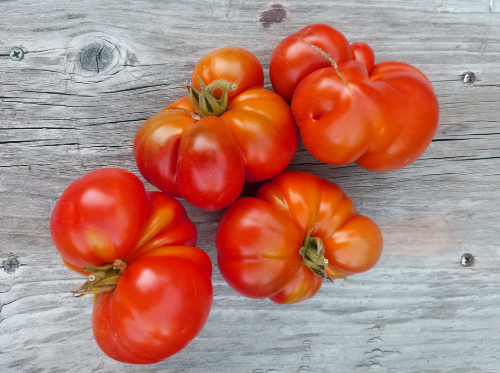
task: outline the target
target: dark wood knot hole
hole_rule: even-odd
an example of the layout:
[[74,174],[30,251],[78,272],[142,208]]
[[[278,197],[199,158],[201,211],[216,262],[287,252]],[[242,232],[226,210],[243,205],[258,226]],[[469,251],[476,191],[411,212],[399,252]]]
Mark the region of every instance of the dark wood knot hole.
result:
[[106,40],[95,40],[85,45],[78,53],[77,58],[77,63],[79,68],[93,75],[103,74],[110,70],[114,65],[117,56],[115,55],[117,52],[116,46]]

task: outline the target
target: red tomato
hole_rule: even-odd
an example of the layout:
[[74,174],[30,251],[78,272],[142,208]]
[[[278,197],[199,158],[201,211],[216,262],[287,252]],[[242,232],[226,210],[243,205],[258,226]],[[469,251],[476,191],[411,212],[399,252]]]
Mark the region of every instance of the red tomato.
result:
[[[101,349],[109,356],[121,362],[140,364],[156,363],[169,357],[184,348],[202,329],[208,317],[213,299],[213,293],[211,280],[212,268],[209,257],[195,246],[197,237],[196,228],[179,202],[173,198],[159,192],[146,192],[140,180],[133,174],[124,170],[107,168],[93,171],[70,184],[56,203],[51,219],[51,233],[53,240],[65,263],[72,269],[89,275],[86,282],[76,293],[97,293],[92,319],[94,336]],[[126,265],[117,265],[120,258]]]
[[270,63],[270,77],[274,90],[290,104],[294,92],[299,83],[309,74],[319,69],[332,66],[330,62],[306,43],[309,43],[321,49],[338,63],[349,61],[353,59],[366,65],[369,72],[373,66],[375,57],[372,50],[367,44],[359,42],[351,46],[343,34],[331,26],[323,24],[312,24],[289,36],[279,43],[273,52]]
[[69,185],[57,202],[53,211],[50,225],[52,238],[56,247],[64,260],[79,268],[86,266],[97,266],[123,258],[132,250],[141,235],[148,212],[147,194],[142,183],[133,173],[120,169],[105,168],[93,171],[78,179]]
[[170,246],[151,250],[140,256],[125,269],[114,291],[102,293],[96,301],[92,317],[94,335],[99,346],[107,355],[121,362],[137,364],[149,364],[159,362],[178,352],[190,343],[202,329],[208,317],[212,305],[213,293],[211,280],[212,270],[210,259],[204,252],[194,247],[186,246]]
[[263,87],[264,81],[264,77],[263,70],[259,61],[250,51],[237,47],[224,47],[211,52],[201,58],[195,67],[192,74],[192,82],[195,88],[199,89],[198,76],[206,85],[220,79],[224,79],[237,84],[238,86],[236,90],[229,92],[229,100],[231,100],[241,93],[251,88],[258,87]]
[[292,111],[299,127],[304,144],[310,153],[322,162],[338,165],[354,162],[371,171],[392,171],[406,166],[416,160],[427,148],[436,132],[439,116],[438,102],[431,84],[425,75],[413,66],[400,62],[385,62],[374,65],[375,57],[370,47],[364,43],[355,43],[350,46],[337,30],[325,25],[311,25],[283,40],[275,50],[271,59],[270,76],[276,92],[292,102]]
[[[194,70],[190,92],[201,90],[198,77],[208,86],[222,79],[236,84],[238,88],[225,90],[228,99],[227,110],[223,109],[218,115],[214,115],[208,110],[201,110],[197,100],[194,109],[187,95],[170,105],[162,112],[148,119],[138,131],[134,141],[134,153],[139,170],[145,179],[167,194],[184,198],[193,205],[208,210],[216,210],[227,206],[238,197],[245,182],[262,181],[276,176],[285,169],[295,154],[298,143],[298,132],[290,109],[284,100],[275,93],[263,89],[263,70],[257,58],[247,50],[235,46],[216,50],[201,58]],[[218,88],[213,91],[213,98],[223,100],[223,91]]]
[[310,298],[316,294],[321,286],[323,278],[340,278],[367,271],[377,263],[382,253],[382,233],[373,221],[357,212],[352,202],[337,185],[311,174],[302,172],[286,172],[259,187],[255,198],[241,198],[228,208],[222,218],[216,233],[216,246],[218,253],[218,264],[222,275],[231,287],[239,293],[249,298],[270,298],[273,302],[282,304],[299,302]]

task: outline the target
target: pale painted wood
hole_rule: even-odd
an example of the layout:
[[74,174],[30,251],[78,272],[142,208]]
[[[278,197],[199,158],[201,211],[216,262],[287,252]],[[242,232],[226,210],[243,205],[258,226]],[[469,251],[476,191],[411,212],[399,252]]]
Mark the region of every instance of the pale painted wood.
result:
[[[280,3],[287,15],[267,13],[275,3],[257,0],[233,0],[226,18],[227,0],[85,2],[5,0],[0,3],[0,262],[13,252],[22,264],[12,275],[0,270],[0,372],[256,372],[500,372],[500,223],[500,0],[364,0],[360,1],[292,0]],[[366,41],[375,49],[377,61],[400,60],[414,64],[429,76],[437,93],[442,111],[437,135],[425,154],[409,168],[385,174],[370,173],[355,165],[336,167],[320,164],[301,146],[289,169],[311,171],[338,183],[354,201],[361,212],[373,218],[383,229],[386,250],[378,266],[370,272],[324,286],[316,297],[298,305],[278,306],[267,300],[251,300],[238,296],[225,284],[216,266],[216,253],[213,241],[220,212],[205,212],[184,204],[199,229],[199,246],[209,254],[214,264],[214,307],[204,330],[185,350],[161,364],[143,367],[124,365],[107,358],[95,344],[91,330],[91,298],[72,299],[69,292],[80,284],[82,279],[65,268],[52,244],[48,228],[50,214],[56,200],[71,181],[98,166],[124,167],[137,173],[132,153],[132,138],[143,121],[182,94],[181,82],[187,78],[199,57],[216,48],[229,45],[243,46],[256,54],[267,70],[272,49],[281,39],[309,23],[326,22],[341,30],[351,42]],[[107,45],[109,66],[91,64],[80,50]],[[12,62],[7,53],[17,45],[27,52],[21,62]],[[468,252],[476,256],[476,265],[467,269],[460,264],[461,254]],[[461,74],[471,71],[477,76],[474,84],[463,84]],[[243,193],[250,196],[256,188],[250,184]]]

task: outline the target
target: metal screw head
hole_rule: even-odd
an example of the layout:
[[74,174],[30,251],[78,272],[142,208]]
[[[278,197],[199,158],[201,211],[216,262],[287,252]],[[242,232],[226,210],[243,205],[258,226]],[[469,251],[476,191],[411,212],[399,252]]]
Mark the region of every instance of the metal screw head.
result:
[[466,253],[462,255],[461,260],[461,264],[465,267],[469,267],[473,266],[474,262],[474,256],[468,253]]
[[2,265],[4,269],[5,272],[9,273],[13,273],[19,267],[19,263],[17,259],[13,257],[9,257],[7,260],[3,261]]
[[16,47],[10,51],[10,56],[11,60],[15,61],[19,61],[23,59],[24,55],[24,51],[20,48]]
[[476,81],[476,77],[474,73],[472,72],[466,72],[462,74],[462,79],[463,83],[468,84],[472,84]]

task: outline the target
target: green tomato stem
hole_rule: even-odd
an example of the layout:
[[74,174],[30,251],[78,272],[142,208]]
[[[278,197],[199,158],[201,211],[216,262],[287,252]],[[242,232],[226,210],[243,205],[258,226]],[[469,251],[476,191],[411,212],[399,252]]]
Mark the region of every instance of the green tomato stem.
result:
[[[198,76],[199,90],[196,89],[187,82],[184,83],[183,87],[188,90],[191,104],[194,110],[203,117],[212,116],[220,116],[228,109],[228,93],[237,89],[238,85],[237,84],[223,79],[212,82],[207,86]],[[222,95],[220,99],[216,99],[213,95],[213,91],[217,89],[222,90]]]
[[320,237],[311,237],[310,235],[314,227],[309,230],[305,238],[303,245],[299,251],[303,262],[313,273],[322,278],[327,278],[326,273],[324,267],[328,264],[328,260],[324,257],[325,250],[324,245]]

